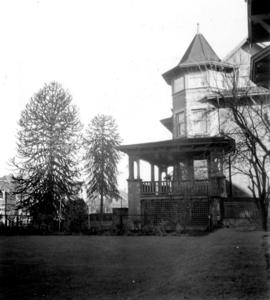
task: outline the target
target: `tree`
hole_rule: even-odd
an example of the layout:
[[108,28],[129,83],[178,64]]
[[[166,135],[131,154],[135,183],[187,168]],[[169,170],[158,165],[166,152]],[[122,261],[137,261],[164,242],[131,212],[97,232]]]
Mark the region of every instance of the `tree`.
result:
[[57,216],[60,209],[60,204],[66,199],[73,199],[77,194],[80,185],[77,180],[79,172],[75,156],[77,150],[80,144],[80,134],[81,127],[76,107],[71,104],[72,98],[70,94],[63,89],[61,85],[55,82],[47,84],[36,94],[31,99],[22,112],[19,122],[20,129],[18,135],[17,157],[13,161],[17,169],[17,173],[14,179],[16,186],[16,193],[23,195],[20,206],[28,209],[34,221],[40,224],[42,219],[46,224],[51,223]]
[[85,150],[85,168],[87,176],[86,187],[87,185],[87,195],[89,199],[93,199],[97,197],[97,193],[100,198],[100,217],[101,225],[103,220],[104,200],[105,197],[118,199],[120,196],[117,185],[117,166],[120,156],[117,148],[120,144],[120,138],[115,120],[111,116],[103,115],[97,115],[92,120],[88,126],[84,140]]
[[270,101],[269,94],[257,96],[256,98],[252,96],[246,91],[244,96],[240,97],[238,92],[233,94],[232,100],[227,105],[231,114],[231,123],[235,125],[225,133],[235,138],[236,144],[236,150],[234,154],[234,169],[238,172],[248,177],[250,182],[249,188],[261,212],[262,224],[264,230],[267,230],[268,211],[269,201],[269,188],[270,154],[270,125],[269,121],[270,113],[269,107]]

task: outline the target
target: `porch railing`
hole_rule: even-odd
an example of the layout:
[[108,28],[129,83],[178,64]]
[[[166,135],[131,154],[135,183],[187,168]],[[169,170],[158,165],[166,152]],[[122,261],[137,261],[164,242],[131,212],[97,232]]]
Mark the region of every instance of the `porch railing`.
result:
[[197,196],[203,195],[201,196],[209,195],[209,192],[213,191],[213,187],[210,188],[209,182],[210,181],[207,180],[203,181],[186,182],[170,181],[143,181],[141,184],[141,194],[144,195],[166,195],[170,194],[191,195],[199,195]]

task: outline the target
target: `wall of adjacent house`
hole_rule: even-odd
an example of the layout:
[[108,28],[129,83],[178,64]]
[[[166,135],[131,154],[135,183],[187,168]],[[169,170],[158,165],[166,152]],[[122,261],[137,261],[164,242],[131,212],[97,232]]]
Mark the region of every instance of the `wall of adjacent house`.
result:
[[240,48],[239,48],[234,51],[229,55],[226,57],[225,61],[238,67],[239,69],[239,86],[244,87],[248,84],[250,84],[249,76],[250,72],[250,60],[251,56],[258,52],[258,51],[262,49],[262,48],[257,45],[250,46],[246,41]]

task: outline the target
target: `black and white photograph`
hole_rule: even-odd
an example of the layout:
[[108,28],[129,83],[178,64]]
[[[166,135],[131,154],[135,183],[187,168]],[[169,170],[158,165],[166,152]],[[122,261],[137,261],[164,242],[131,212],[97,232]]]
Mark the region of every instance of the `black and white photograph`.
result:
[[0,0],[0,280],[0,299],[7,300],[108,300],[270,300],[270,294],[270,0]]

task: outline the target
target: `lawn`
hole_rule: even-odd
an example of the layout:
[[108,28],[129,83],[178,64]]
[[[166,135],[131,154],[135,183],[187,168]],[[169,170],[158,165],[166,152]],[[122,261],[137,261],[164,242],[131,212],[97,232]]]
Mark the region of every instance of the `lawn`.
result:
[[267,258],[265,254],[263,232],[242,232],[231,229],[223,229],[204,236],[192,236],[138,237],[121,236],[117,237],[103,236],[35,236],[1,237],[0,242],[0,299],[6,299],[208,299],[270,299],[267,288],[268,282]]

